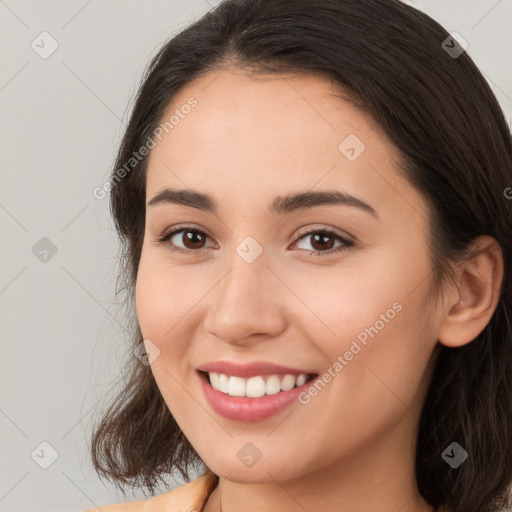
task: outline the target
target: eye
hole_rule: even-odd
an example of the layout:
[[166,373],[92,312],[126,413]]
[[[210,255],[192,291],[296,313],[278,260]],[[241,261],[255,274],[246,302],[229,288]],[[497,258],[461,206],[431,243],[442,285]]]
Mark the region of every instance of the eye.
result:
[[[155,238],[154,241],[159,244],[164,244],[168,245],[170,250],[189,255],[196,254],[202,251],[205,247],[205,241],[210,237],[202,231],[196,228],[187,226],[179,226]],[[344,251],[354,246],[354,242],[330,229],[317,229],[301,233],[294,246],[308,237],[312,237],[310,244],[313,248],[313,252],[303,248],[299,248],[299,250],[304,250],[311,253],[311,256],[315,255],[319,256],[332,254]],[[338,240],[341,244],[333,250],[334,240]],[[181,239],[184,248],[175,244]],[[171,240],[176,237],[176,241]]]
[[[310,244],[313,247],[313,251],[307,251],[311,252],[311,256],[317,256],[330,255],[347,250],[354,246],[355,243],[345,237],[330,229],[325,228],[306,232],[301,235],[295,244],[295,245],[308,237],[312,237]],[[336,239],[342,243],[337,248],[332,250],[334,242]],[[308,249],[299,249],[303,251]]]
[[[168,243],[170,250],[180,252],[184,254],[194,254],[200,252],[203,248],[204,241],[210,237],[202,231],[192,227],[182,226],[174,229],[154,239],[158,244],[164,244]],[[186,245],[182,247],[177,246],[172,240],[175,236],[178,241],[180,238],[177,234],[181,234],[181,243]],[[184,233],[187,236],[183,236]]]

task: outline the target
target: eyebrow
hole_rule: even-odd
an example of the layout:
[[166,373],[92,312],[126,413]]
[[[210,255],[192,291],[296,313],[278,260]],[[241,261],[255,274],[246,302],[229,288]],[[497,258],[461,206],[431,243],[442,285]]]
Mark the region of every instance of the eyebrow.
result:
[[[321,191],[311,192],[307,192],[291,194],[286,196],[276,196],[269,207],[270,214],[282,214],[323,205],[338,205],[354,207],[370,214],[378,219],[379,217],[377,211],[365,201],[347,193],[340,191]],[[175,189],[165,188],[156,194],[147,204],[147,206],[153,206],[164,203],[168,203],[184,205],[215,214],[217,213],[217,207],[214,199],[210,196],[196,191],[184,189],[177,190]]]

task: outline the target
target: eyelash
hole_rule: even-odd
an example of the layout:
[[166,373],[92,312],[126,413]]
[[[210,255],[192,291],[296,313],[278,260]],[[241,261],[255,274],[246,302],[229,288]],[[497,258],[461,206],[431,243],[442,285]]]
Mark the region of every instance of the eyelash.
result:
[[[303,238],[317,234],[326,234],[335,238],[336,238],[344,244],[337,248],[326,251],[318,251],[316,250],[310,251],[303,249],[298,249],[304,251],[309,252],[311,256],[319,256],[330,255],[351,249],[355,244],[351,241],[340,235],[336,232],[330,229],[324,228],[326,229],[317,229],[300,233],[299,231],[297,241],[301,240]],[[176,234],[182,232],[195,232],[208,237],[210,236],[198,229],[190,226],[181,226],[174,229],[155,238],[154,242],[163,245]],[[204,248],[196,250],[185,249],[174,246],[173,248],[171,243],[169,250],[178,252],[186,255],[199,254]]]

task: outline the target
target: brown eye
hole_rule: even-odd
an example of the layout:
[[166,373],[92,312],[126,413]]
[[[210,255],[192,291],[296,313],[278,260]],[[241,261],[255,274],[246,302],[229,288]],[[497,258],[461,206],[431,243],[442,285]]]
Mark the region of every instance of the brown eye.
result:
[[331,235],[327,235],[319,233],[312,235],[311,242],[312,247],[316,250],[331,249],[334,245],[334,237]]
[[163,244],[168,245],[170,250],[184,253],[185,254],[193,254],[199,252],[205,248],[205,241],[210,237],[203,232],[195,228],[181,227],[182,228],[177,228],[155,239],[158,244]]
[[[156,238],[155,243],[168,245],[170,251],[175,251],[190,255],[198,253],[207,247],[205,244],[209,236],[200,230],[190,227],[181,227],[175,229]],[[304,250],[312,256],[332,255],[352,248],[355,244],[354,242],[329,229],[323,229],[307,232],[301,235],[296,244],[311,236],[310,246],[313,250],[298,248]],[[340,243],[335,247],[336,240]]]
[[201,232],[194,230],[182,230],[181,233],[183,233],[182,237],[182,241],[186,249],[201,249],[205,241],[205,236]]
[[[313,248],[313,251],[299,247],[300,250],[305,250],[311,254],[311,256],[316,255],[320,256],[333,254],[347,250],[354,246],[354,242],[329,229],[321,229],[319,230],[309,231],[300,236],[296,243],[297,244],[310,237],[309,245]],[[336,247],[335,245],[336,241],[340,242]]]

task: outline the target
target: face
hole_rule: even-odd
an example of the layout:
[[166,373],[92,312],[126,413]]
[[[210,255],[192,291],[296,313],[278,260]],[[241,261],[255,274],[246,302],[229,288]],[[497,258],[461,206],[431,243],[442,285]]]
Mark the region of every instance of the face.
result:
[[[172,126],[151,151],[147,169],[145,234],[136,287],[137,314],[148,351],[159,350],[150,367],[165,401],[177,423],[206,464],[217,474],[239,482],[281,481],[368,460],[403,453],[411,460],[419,414],[429,383],[437,339],[436,314],[427,296],[430,273],[428,246],[428,210],[424,198],[398,172],[398,152],[376,123],[351,103],[339,98],[333,84],[326,77],[269,75],[254,80],[232,69],[203,76],[180,91],[164,116],[164,122],[178,110]],[[165,190],[207,194],[209,201],[172,193]],[[284,199],[299,194],[317,194],[292,201]]]

